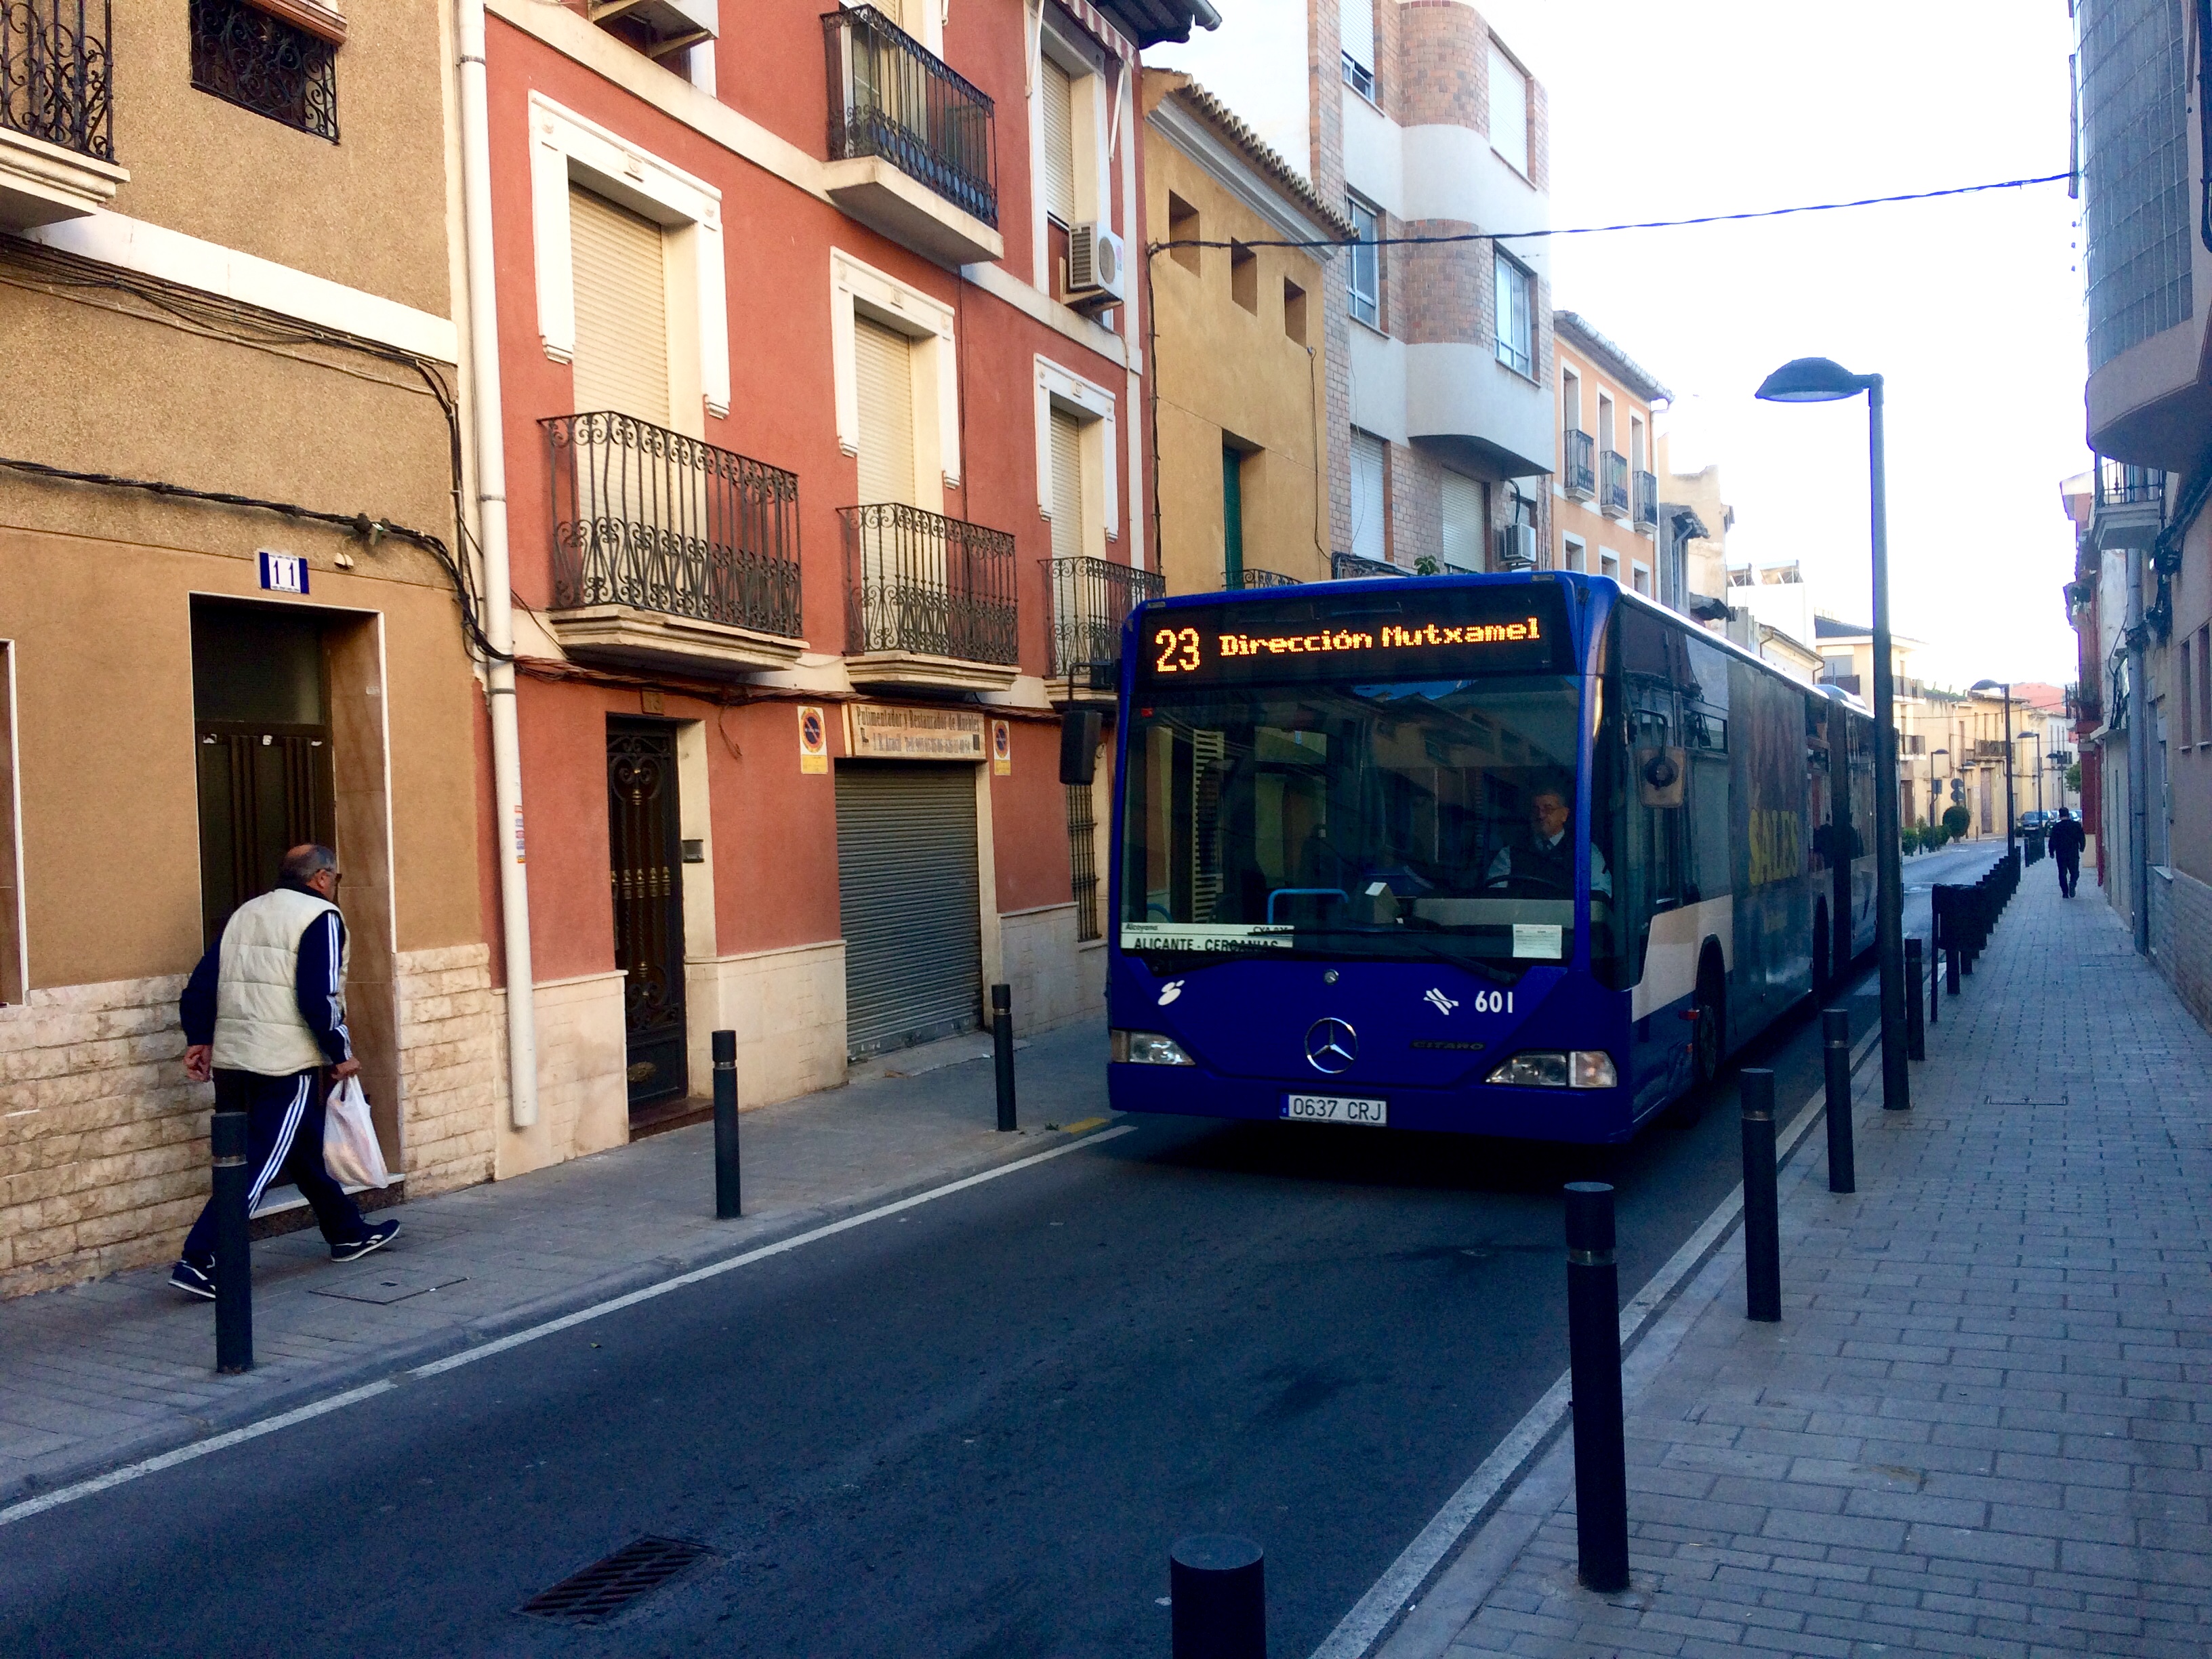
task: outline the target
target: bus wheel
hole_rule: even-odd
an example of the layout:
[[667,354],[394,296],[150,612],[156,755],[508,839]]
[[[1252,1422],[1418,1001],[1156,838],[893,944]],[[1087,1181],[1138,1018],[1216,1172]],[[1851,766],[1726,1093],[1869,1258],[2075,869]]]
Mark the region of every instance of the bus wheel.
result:
[[1724,1012],[1725,985],[1723,974],[1717,955],[1708,954],[1700,968],[1695,1005],[1697,1012],[1692,1032],[1693,1087],[1701,1091],[1710,1087],[1719,1073],[1725,1047]]
[[1812,962],[1812,991],[1816,1007],[1825,1006],[1832,984],[1832,933],[1825,904],[1816,906],[1814,925]]

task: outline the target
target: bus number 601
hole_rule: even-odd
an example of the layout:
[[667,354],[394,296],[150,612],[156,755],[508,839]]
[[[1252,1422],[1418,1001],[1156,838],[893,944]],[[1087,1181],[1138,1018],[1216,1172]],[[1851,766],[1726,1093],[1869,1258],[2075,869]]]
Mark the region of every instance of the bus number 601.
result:
[[1495,1013],[1510,1013],[1513,1012],[1513,993],[1510,991],[1478,991],[1473,999],[1474,1008],[1477,1012]]

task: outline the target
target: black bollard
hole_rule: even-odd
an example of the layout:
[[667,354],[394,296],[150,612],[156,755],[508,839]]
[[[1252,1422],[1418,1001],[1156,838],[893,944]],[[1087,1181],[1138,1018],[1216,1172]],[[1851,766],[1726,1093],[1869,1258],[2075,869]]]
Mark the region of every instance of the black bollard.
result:
[[1565,1188],[1574,1466],[1577,1493],[1578,1571],[1582,1583],[1595,1592],[1619,1592],[1630,1585],[1613,1188],[1602,1182],[1572,1182]]
[[1917,937],[1908,937],[1904,943],[1906,981],[1911,989],[1906,1006],[1905,1034],[1908,1060],[1923,1061],[1926,1056],[1923,1013],[1919,992],[1923,976],[1923,941]]
[[[1939,1022],[1941,965],[1943,959],[1943,940],[1941,910],[1937,902],[1941,887],[1931,890],[1929,951],[1926,991],[1928,1002],[1927,1023],[1931,1025]],[[1913,988],[1915,998],[1920,994],[1921,987],[1916,983]]]
[[1747,1318],[1776,1322],[1781,1319],[1776,1139],[1773,1073],[1766,1069],[1745,1069],[1740,1075],[1744,1196],[1744,1235],[1747,1277]]
[[1947,994],[1954,997],[1960,994],[1962,968],[1960,958],[1960,927],[1955,889],[1946,889],[1944,930],[1944,989]]
[[1198,1534],[1178,1540],[1170,1550],[1171,1659],[1267,1659],[1264,1552],[1255,1541],[1228,1534]]
[[253,1368],[252,1310],[247,1205],[251,1179],[249,1163],[249,1119],[241,1100],[222,1098],[234,1091],[226,1085],[227,1073],[216,1073],[217,1108],[211,1121],[212,1182],[216,1214],[215,1265],[217,1370],[224,1374],[241,1374]]
[[741,1216],[741,1170],[735,1038],[734,1030],[716,1030],[711,1033],[714,1103],[715,1195],[717,1219],[738,1218]]
[[993,984],[990,993],[993,1017],[998,1131],[1014,1132],[1017,1127],[1013,1033],[1011,1010],[1011,991],[1008,984]]
[[1850,1043],[1848,1009],[1832,1008],[1823,1011],[1822,1019],[1830,1192],[1848,1194],[1855,1191],[1855,1156],[1850,1089]]

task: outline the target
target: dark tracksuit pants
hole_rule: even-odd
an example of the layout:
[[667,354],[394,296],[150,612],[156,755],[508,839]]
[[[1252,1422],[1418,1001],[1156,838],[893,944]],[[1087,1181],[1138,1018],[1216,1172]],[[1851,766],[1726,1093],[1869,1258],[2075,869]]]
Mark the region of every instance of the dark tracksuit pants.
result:
[[[282,1180],[292,1182],[312,1207],[325,1241],[334,1246],[358,1240],[368,1229],[359,1209],[325,1168],[322,1153],[326,1105],[320,1070],[312,1069],[283,1077],[233,1070],[216,1070],[214,1077],[218,1109],[246,1109],[249,1120],[248,1164],[253,1173],[247,1201],[249,1215],[269,1186]],[[213,1262],[216,1223],[211,1200],[192,1226],[183,1248],[183,1258],[203,1267]]]

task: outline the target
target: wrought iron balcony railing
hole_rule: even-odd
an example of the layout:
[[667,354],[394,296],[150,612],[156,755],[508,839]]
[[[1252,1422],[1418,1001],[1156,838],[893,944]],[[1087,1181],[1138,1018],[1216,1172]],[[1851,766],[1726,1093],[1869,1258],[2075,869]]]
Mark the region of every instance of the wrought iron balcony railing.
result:
[[1861,677],[1856,674],[1835,674],[1824,672],[1817,678],[1816,684],[1821,685],[1832,685],[1852,696],[1859,696],[1861,690]]
[[1565,493],[1573,499],[1587,501],[1595,495],[1594,441],[1589,434],[1571,428],[1564,430],[1562,486]]
[[1638,471],[1633,473],[1633,501],[1632,521],[1635,526],[1647,530],[1656,529],[1658,501],[1656,475],[1649,471]]
[[1077,676],[1093,664],[1109,672],[1120,663],[1122,625],[1137,604],[1165,592],[1163,575],[1089,556],[1043,559],[1049,607],[1050,674],[1054,678]]
[[879,156],[966,212],[995,228],[997,224],[994,145],[994,102],[873,8],[863,4],[823,15],[829,115],[829,155],[831,161]]
[[1231,591],[1299,585],[1299,579],[1282,573],[1259,568],[1246,566],[1237,571],[1225,573],[1222,591]]
[[2076,722],[2095,723],[2102,719],[2102,704],[2101,688],[2094,683],[2078,682],[2065,687],[2065,705],[2069,717]]
[[614,604],[796,638],[801,630],[796,475],[622,414],[602,411],[542,420],[549,445],[552,494],[554,600],[556,610]]
[[2100,457],[2098,472],[2098,506],[2161,505],[2164,491],[2165,472]]
[[0,126],[101,161],[114,161],[111,99],[110,5],[104,0],[0,0]]
[[1407,577],[1413,573],[1388,562],[1370,559],[1361,556],[1340,551],[1332,556],[1332,579],[1338,580]]
[[1607,514],[1626,517],[1630,510],[1630,471],[1626,457],[1608,449],[1601,453],[1602,490],[1601,508]]
[[848,652],[857,654],[896,651],[1004,665],[1018,663],[1014,538],[1009,534],[899,503],[841,507],[848,592]]

